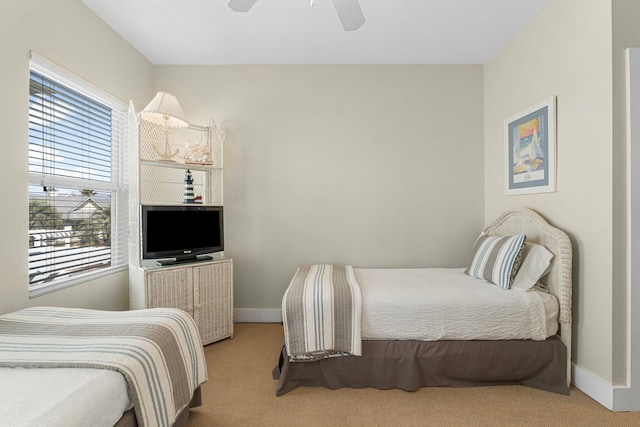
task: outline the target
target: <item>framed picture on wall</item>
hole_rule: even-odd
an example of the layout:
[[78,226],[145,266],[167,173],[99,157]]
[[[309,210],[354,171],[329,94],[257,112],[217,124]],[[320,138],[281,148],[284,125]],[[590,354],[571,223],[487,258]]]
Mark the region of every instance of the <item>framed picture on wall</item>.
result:
[[550,97],[510,117],[505,120],[505,194],[510,195],[551,192],[555,191],[556,143],[555,97]]

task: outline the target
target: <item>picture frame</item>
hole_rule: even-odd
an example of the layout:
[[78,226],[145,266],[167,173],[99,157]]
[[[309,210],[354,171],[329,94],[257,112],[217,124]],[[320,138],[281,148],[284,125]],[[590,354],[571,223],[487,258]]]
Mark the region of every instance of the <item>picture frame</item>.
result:
[[556,120],[555,95],[543,100],[516,114],[506,119],[504,123],[505,129],[505,195],[543,193],[556,191]]

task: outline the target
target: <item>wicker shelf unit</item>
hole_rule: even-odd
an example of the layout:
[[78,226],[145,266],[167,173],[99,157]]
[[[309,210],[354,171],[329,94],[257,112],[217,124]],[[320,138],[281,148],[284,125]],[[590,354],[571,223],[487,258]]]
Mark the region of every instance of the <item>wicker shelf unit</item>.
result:
[[[141,254],[141,205],[183,205],[186,169],[192,174],[194,195],[199,196],[203,205],[223,206],[223,151],[224,133],[219,131],[213,120],[206,126],[191,125],[187,128],[169,129],[169,133],[161,126],[140,119],[131,105],[130,110],[130,179],[131,189],[129,199],[130,218],[129,231],[129,305],[131,309],[170,307],[182,309],[194,317],[204,345],[233,336],[233,261],[222,253],[216,253],[213,260],[159,267],[153,260],[143,260]],[[175,154],[169,161],[161,158],[160,151]],[[193,152],[202,153],[204,148],[207,157],[192,158]],[[192,150],[195,145],[199,150]]]

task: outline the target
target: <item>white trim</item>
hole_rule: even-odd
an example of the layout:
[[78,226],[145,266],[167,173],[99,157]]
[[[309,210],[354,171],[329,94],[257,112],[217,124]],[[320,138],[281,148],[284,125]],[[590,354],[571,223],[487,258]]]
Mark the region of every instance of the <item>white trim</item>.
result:
[[282,323],[282,311],[278,308],[269,309],[249,308],[234,308],[234,322],[241,323]]
[[46,283],[45,285],[35,286],[30,287],[29,292],[29,299],[35,298],[67,288],[81,284],[87,283],[90,280],[94,280],[123,271],[128,270],[128,264],[110,267],[84,274],[77,275],[69,278]]
[[613,411],[640,411],[640,399],[639,399],[636,391],[631,387],[613,387]]
[[573,375],[572,373],[573,383],[576,387],[607,408],[613,411],[613,386],[601,378],[587,370],[575,364],[572,364]]
[[[81,183],[89,181],[81,178],[71,178],[63,176],[51,175],[40,172],[29,172],[29,185],[53,187],[56,188],[75,188],[79,186],[87,186],[86,184],[82,185]],[[91,180],[90,186],[92,190],[111,192],[118,189],[117,183],[103,181]],[[114,181],[119,177],[114,176],[112,180]]]
[[71,72],[32,51],[30,53],[30,68],[37,72],[46,76],[74,90],[100,102],[114,109],[126,112],[128,109],[128,104],[78,76]]
[[627,363],[628,387],[617,389],[614,394],[614,410],[640,410],[640,326],[640,253],[640,219],[638,215],[640,211],[640,170],[637,165],[640,160],[640,48],[627,48],[626,52],[627,70],[627,111],[626,120],[627,124],[628,192],[627,214],[629,235],[627,264],[629,276],[627,313],[628,343],[628,359]]
[[618,412],[631,411],[640,411],[640,401],[635,390],[631,387],[623,386],[613,386],[601,378],[589,371],[572,363],[573,379],[574,386],[610,410]]
[[128,223],[128,186],[127,155],[128,135],[126,131],[128,127],[128,105],[97,87],[32,51],[30,59],[30,70],[40,74],[111,109],[112,152],[111,157],[111,180],[106,182],[77,177],[72,178],[52,175],[43,171],[39,173],[29,172],[29,186],[43,185],[75,189],[90,188],[111,193],[111,266],[97,271],[74,275],[69,278],[60,278],[41,284],[29,285],[29,298],[33,298],[121,271],[128,268],[128,245],[127,241]]

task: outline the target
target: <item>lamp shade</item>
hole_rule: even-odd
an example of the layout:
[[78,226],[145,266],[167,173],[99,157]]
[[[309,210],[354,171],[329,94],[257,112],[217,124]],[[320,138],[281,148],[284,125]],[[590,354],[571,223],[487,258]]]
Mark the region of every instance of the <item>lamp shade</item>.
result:
[[188,127],[189,125],[181,108],[176,97],[174,95],[164,92],[158,92],[149,103],[140,113],[141,118],[155,124],[171,127]]

